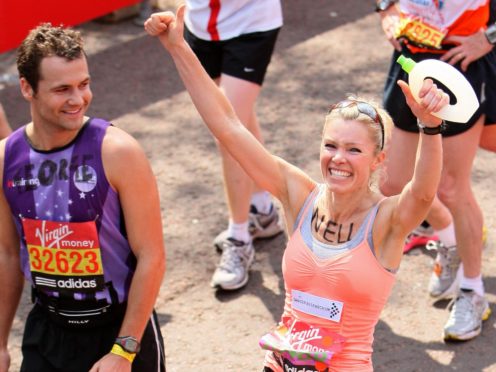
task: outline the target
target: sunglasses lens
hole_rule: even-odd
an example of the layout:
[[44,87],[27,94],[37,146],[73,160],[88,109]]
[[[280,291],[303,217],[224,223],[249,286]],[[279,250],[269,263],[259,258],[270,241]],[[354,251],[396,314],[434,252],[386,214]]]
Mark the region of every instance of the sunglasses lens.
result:
[[379,114],[375,108],[366,102],[359,101],[353,100],[344,100],[330,106],[328,113],[329,114],[335,109],[340,109],[348,107],[352,105],[356,105],[359,112],[367,116],[371,119],[377,124],[379,124],[382,134],[381,151],[384,147],[384,128]]
[[379,117],[378,114],[375,108],[364,102],[357,102],[358,111],[363,114],[367,115],[368,116],[377,123],[380,121],[378,121]]

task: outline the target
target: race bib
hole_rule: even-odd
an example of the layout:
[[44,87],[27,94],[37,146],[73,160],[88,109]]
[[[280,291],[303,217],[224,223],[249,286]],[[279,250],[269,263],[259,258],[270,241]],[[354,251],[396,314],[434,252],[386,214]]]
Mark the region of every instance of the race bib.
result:
[[296,290],[292,290],[292,308],[299,311],[318,317],[336,322],[340,322],[343,309],[343,302],[332,300],[317,296]]
[[101,291],[104,287],[104,275],[101,254],[96,226],[94,221],[77,223],[69,222],[59,222],[24,218],[22,221],[29,258],[30,269],[34,285],[50,291],[89,292]]
[[412,42],[416,45],[425,47],[431,49],[441,49],[441,45],[442,41],[446,35],[448,31],[443,31],[422,21],[422,20],[417,17],[408,16],[404,14],[401,14],[399,23],[395,33],[395,38],[405,38]]
[[282,363],[284,371],[326,371],[334,354],[342,350],[345,339],[344,337],[327,329],[313,326],[304,322],[292,319],[288,317],[284,317],[281,324],[272,332],[265,335],[260,339],[259,344],[262,349],[269,350],[275,352],[276,356],[280,356],[280,362]]

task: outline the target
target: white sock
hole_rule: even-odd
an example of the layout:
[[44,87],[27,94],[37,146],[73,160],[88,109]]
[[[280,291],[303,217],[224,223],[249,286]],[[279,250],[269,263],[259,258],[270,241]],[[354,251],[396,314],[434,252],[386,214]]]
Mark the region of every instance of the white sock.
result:
[[456,239],[453,222],[451,222],[448,226],[440,230],[436,230],[435,232],[436,234],[439,238],[442,243],[447,247],[451,247],[456,246]]
[[243,223],[238,224],[233,222],[232,220],[229,220],[228,231],[228,236],[242,242],[249,242],[251,238],[250,236],[248,226],[249,228],[249,222],[247,221]]
[[258,212],[264,214],[268,214],[270,211],[272,203],[272,200],[270,194],[266,191],[261,191],[259,192],[253,193],[251,197],[251,204],[255,206]]
[[482,280],[482,276],[480,275],[474,278],[467,278],[464,274],[461,279],[460,286],[461,289],[467,289],[472,290],[476,293],[481,296],[484,296],[485,291],[484,289],[484,285]]

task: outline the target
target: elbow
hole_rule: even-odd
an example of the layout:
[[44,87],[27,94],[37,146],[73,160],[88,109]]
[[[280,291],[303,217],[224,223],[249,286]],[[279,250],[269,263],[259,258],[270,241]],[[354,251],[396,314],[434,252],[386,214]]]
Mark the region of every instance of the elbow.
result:
[[412,193],[415,198],[419,201],[419,203],[430,205],[432,204],[436,196],[436,193],[437,189],[429,190],[420,188],[420,190],[418,190],[412,189]]

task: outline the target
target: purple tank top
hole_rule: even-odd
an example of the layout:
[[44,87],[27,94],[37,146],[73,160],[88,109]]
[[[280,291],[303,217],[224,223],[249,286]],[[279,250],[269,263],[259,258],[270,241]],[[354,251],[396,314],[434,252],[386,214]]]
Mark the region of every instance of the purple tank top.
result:
[[127,241],[123,215],[117,194],[111,187],[105,175],[101,152],[103,139],[110,123],[100,119],[90,119],[72,142],[61,148],[48,151],[35,150],[28,142],[24,127],[18,129],[9,137],[6,144],[3,183],[4,192],[11,209],[20,240],[21,267],[25,276],[37,290],[53,296],[66,296],[78,299],[89,297],[100,299],[107,298],[110,303],[111,293],[117,292],[119,303],[127,300],[130,282],[136,266],[136,260]]

